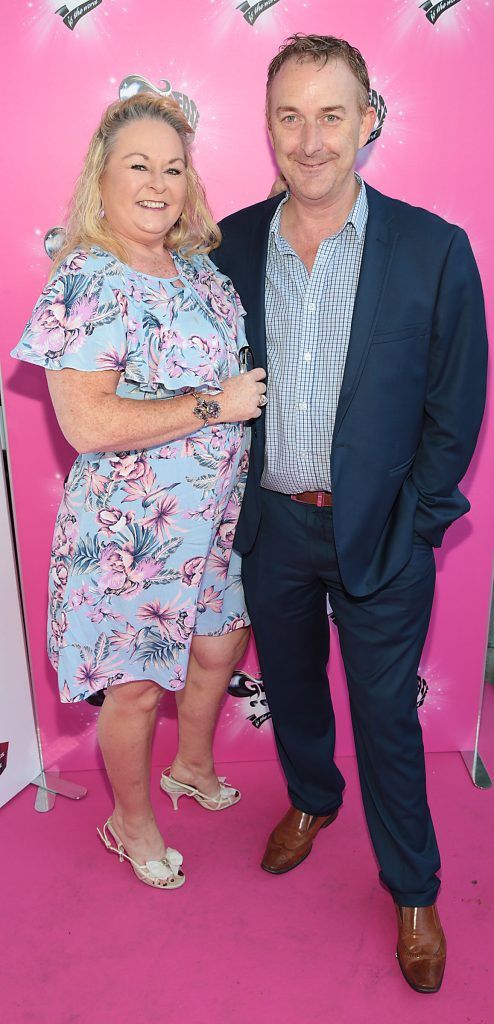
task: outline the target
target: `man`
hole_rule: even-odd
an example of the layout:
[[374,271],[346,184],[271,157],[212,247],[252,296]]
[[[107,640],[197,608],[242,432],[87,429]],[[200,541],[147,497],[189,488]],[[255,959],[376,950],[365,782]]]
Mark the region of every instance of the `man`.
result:
[[327,593],[335,616],[348,683],[357,757],[365,812],[382,879],[395,901],[398,923],[398,957],[405,979],[419,992],[437,992],[445,969],[445,940],[435,905],[440,861],[426,795],[422,737],[416,709],[417,670],[429,622],[435,578],[433,547],[440,546],[446,528],[470,507],[458,488],[473,452],[483,412],[486,359],[486,342],[481,285],[466,233],[429,213],[386,197],[364,184],[354,171],[357,152],[366,143],[374,123],[367,70],[361,54],[346,42],[328,36],[293,36],[269,65],[267,107],[269,133],[288,192],[224,219],[217,263],[232,279],[247,310],[246,328],[257,366],[267,367],[267,407],[254,425],[250,475],[234,546],[243,554],[243,579],[280,756],[292,805],[269,839],[262,866],[275,875],[292,869],[308,855],[317,832],[336,818],[345,782],[333,761],[335,726],[326,673],[328,654]]

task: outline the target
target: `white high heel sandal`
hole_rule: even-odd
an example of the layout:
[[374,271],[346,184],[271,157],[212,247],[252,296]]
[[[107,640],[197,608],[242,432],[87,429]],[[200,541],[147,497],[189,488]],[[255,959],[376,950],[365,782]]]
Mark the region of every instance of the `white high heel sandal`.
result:
[[239,791],[227,783],[225,777],[218,777],[219,792],[215,797],[202,793],[195,787],[178,781],[170,775],[171,766],[163,771],[160,781],[160,786],[169,796],[172,802],[174,810],[178,810],[178,802],[181,796],[193,797],[202,807],[212,811],[217,811],[234,805],[242,798]]
[[[120,862],[127,860],[131,865],[138,879],[145,884],[161,889],[175,889],[181,887],[185,881],[185,876],[181,868],[183,857],[179,852],[172,848],[166,848],[165,857],[160,860],[149,860],[140,865],[127,854],[120,838],[116,833],[110,817],[101,830],[97,827],[97,833],[107,849],[118,854]],[[113,845],[107,833],[114,839],[117,845]]]

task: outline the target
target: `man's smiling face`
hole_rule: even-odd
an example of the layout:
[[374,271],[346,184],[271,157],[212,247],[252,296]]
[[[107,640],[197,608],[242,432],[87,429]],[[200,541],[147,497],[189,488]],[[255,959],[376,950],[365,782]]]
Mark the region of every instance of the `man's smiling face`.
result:
[[375,120],[375,113],[371,106],[363,110],[362,86],[347,65],[342,60],[328,60],[327,64],[309,59],[301,61],[291,57],[280,69],[272,81],[268,96],[268,128],[279,168],[290,188],[292,195],[306,205],[325,205],[342,198],[353,185],[354,168],[357,152],[367,141]]

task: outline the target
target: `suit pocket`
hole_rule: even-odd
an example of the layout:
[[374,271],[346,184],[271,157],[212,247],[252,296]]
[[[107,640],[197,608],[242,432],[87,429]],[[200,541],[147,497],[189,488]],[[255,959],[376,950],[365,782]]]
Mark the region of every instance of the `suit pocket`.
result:
[[425,334],[427,330],[426,326],[421,323],[416,325],[411,325],[396,330],[376,331],[373,336],[371,344],[375,345],[380,344],[405,341],[416,338],[422,338]]

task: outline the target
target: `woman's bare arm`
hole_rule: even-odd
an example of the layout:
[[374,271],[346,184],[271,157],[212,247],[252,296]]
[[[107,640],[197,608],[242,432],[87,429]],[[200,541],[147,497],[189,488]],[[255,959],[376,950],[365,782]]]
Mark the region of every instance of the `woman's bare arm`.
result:
[[[51,398],[60,427],[68,442],[79,452],[132,450],[155,446],[196,432],[203,424],[192,411],[197,402],[192,394],[164,400],[146,400],[122,398],[116,395],[120,374],[114,371],[82,371],[66,368],[59,370],[47,370],[46,374]],[[214,422],[236,422],[257,418],[261,411],[258,406],[259,396],[265,392],[264,370],[257,369],[222,382],[223,392],[213,397],[220,403],[220,417]]]

